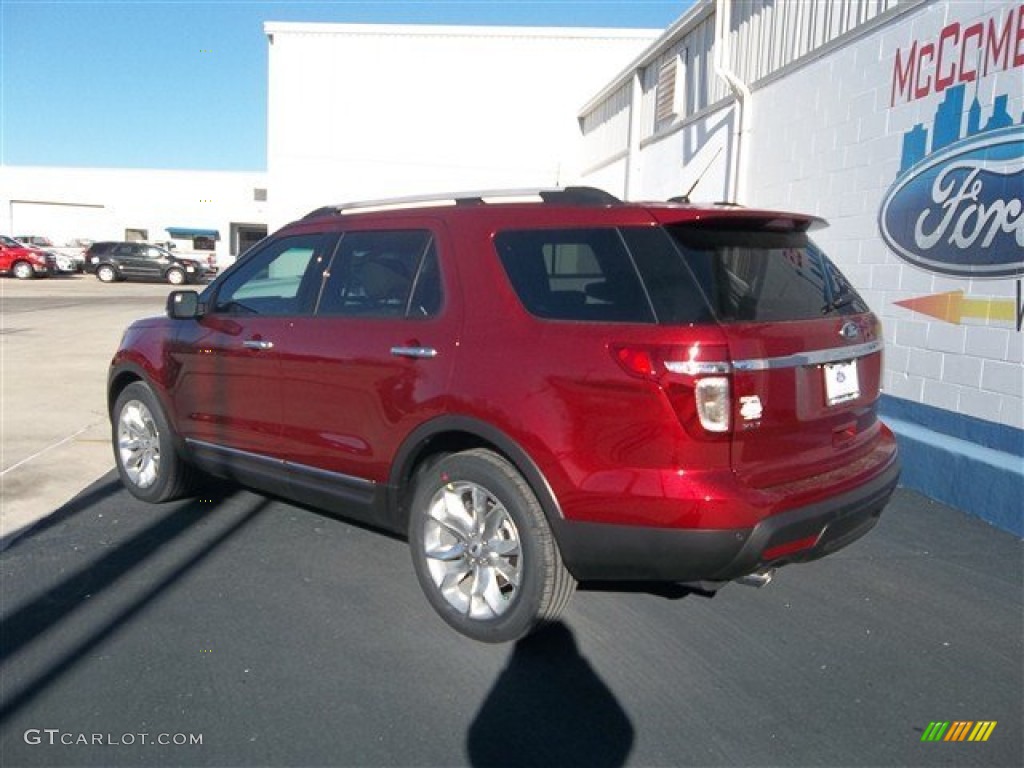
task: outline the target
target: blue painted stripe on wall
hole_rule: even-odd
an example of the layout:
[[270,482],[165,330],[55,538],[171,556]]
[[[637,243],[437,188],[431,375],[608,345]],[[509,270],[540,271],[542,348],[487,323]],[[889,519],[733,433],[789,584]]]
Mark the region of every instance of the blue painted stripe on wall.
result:
[[[1024,431],[885,396],[880,409],[883,419],[896,435],[903,465],[901,484],[1024,538]],[[915,416],[916,420],[899,417],[905,415]]]
[[1024,431],[1005,425],[999,424],[887,395],[883,395],[879,402],[879,411],[884,419],[892,418],[919,425],[927,429],[993,449],[1024,457]]

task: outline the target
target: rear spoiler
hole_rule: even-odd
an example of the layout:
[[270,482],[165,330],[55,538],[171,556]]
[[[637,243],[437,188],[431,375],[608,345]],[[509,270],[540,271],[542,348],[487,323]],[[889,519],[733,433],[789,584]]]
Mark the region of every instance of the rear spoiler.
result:
[[696,205],[680,203],[653,203],[648,205],[648,209],[657,222],[664,225],[673,224],[690,224],[700,228],[715,228],[720,225],[726,225],[733,231],[780,233],[798,233],[821,229],[829,226],[825,219],[808,214],[770,210],[745,208],[731,204]]

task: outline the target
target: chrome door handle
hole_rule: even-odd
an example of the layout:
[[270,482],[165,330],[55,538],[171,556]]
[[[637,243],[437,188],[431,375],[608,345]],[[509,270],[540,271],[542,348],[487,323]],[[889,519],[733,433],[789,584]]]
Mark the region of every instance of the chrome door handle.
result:
[[436,349],[427,347],[411,346],[394,346],[390,351],[393,356],[405,357],[419,359],[427,359],[436,357],[438,353]]
[[272,349],[274,345],[272,341],[256,340],[247,340],[242,343],[244,348],[256,350],[267,350]]

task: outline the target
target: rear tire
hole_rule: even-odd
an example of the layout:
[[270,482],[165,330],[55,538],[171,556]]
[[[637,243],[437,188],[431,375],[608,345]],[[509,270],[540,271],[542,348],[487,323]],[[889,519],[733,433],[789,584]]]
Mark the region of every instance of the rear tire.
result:
[[116,282],[117,276],[116,269],[109,265],[100,265],[96,271],[96,276],[101,282],[108,283]]
[[409,527],[409,541],[415,572],[426,597],[438,614],[455,630],[473,639],[493,643],[515,641],[557,618],[575,591],[575,581],[565,567],[538,499],[520,473],[507,460],[489,450],[477,449],[447,456],[416,477]]
[[112,415],[112,439],[117,470],[125,487],[137,498],[152,503],[169,501],[189,495],[195,484],[198,471],[179,457],[175,448],[174,436],[160,403],[148,385],[138,380],[127,386],[118,397]]

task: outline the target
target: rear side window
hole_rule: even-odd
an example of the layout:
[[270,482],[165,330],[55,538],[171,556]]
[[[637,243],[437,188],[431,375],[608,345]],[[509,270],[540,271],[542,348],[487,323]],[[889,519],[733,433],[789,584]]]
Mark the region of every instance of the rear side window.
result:
[[509,231],[498,233],[494,240],[498,256],[515,291],[527,311],[540,318],[584,321],[654,323],[655,319],[650,301],[642,285],[633,260],[617,230],[612,228]]
[[346,233],[341,240],[318,302],[317,314],[377,318],[429,317],[438,313],[442,304],[440,275],[437,259],[437,252],[431,232],[424,230],[362,231]]
[[815,319],[834,313],[842,315],[868,312],[867,305],[826,255],[811,242],[804,233],[782,233],[698,227],[689,224],[670,227],[669,231],[718,319],[723,322],[776,322]]

